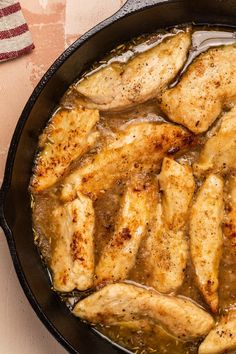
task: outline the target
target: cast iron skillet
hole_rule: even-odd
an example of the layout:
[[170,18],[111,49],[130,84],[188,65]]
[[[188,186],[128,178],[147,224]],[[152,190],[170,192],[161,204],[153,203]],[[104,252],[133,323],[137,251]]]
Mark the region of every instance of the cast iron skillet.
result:
[[236,21],[236,0],[128,0],[121,10],[113,16],[95,27],[70,46],[56,61],[42,79],[29,99],[22,113],[14,133],[8,155],[4,179],[0,195],[0,224],[5,233],[16,271],[23,289],[28,299],[38,316],[53,335],[70,353],[91,354],[120,354],[125,352],[97,335],[89,326],[72,316],[56,294],[51,291],[48,275],[40,259],[33,241],[31,218],[30,199],[28,188],[34,156],[37,147],[39,135],[64,92],[75,79],[95,61],[117,45],[140,34],[150,32],[157,29],[185,23],[208,24],[217,24],[229,26],[234,26]]

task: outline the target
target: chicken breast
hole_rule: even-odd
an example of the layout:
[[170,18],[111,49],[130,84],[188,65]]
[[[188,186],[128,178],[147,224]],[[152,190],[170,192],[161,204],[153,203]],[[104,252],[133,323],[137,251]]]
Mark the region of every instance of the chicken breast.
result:
[[135,263],[137,253],[141,242],[146,233],[149,217],[152,199],[152,195],[156,192],[152,185],[149,182],[138,176],[132,180],[127,188],[120,206],[120,212],[118,217],[114,234],[102,253],[95,272],[96,276],[96,283],[98,284],[109,281],[114,281],[123,280],[127,278],[130,270],[132,269]]
[[199,193],[191,211],[190,222],[190,242],[192,261],[195,269],[198,286],[208,304],[213,312],[217,312],[218,308],[218,295],[217,291],[218,287],[218,279],[219,267],[223,242],[221,226],[223,215],[223,180],[216,175],[210,174],[200,189]]
[[159,177],[160,188],[162,192],[162,202],[156,197],[152,204],[152,212],[153,218],[150,225],[150,231],[143,251],[143,255],[145,267],[148,273],[147,281],[147,285],[151,286],[162,293],[170,293],[175,291],[182,285],[184,278],[186,265],[188,257],[188,245],[186,237],[186,223],[188,219],[188,212],[195,188],[195,184],[191,169],[187,166],[183,166],[171,159],[165,158],[163,162],[161,173]]
[[236,141],[235,137],[236,133],[236,106],[229,112],[225,113],[222,119],[219,129],[206,143],[204,147],[201,152],[198,162],[194,166],[194,173],[198,176],[203,175],[208,172],[219,173],[226,173],[236,168]]
[[192,141],[192,135],[180,127],[168,124],[144,123],[139,123],[129,126],[122,130],[118,133],[114,142],[107,146],[101,151],[76,170],[63,181],[63,186],[61,194],[61,199],[65,201],[71,200],[75,197],[78,190],[95,198],[100,194],[112,187],[116,181],[123,179],[127,179],[134,174],[141,172],[151,172],[159,169],[161,161],[166,154],[171,154],[190,145]]
[[119,325],[119,323],[126,321],[135,321],[145,319],[149,321],[153,324],[157,324],[165,328],[165,330],[181,340],[191,340],[206,335],[214,325],[214,321],[212,317],[202,309],[189,300],[182,298],[161,295],[156,292],[130,284],[117,283],[108,285],[101,290],[91,295],[78,303],[73,310],[73,314],[81,318],[94,324],[113,325]]
[[53,285],[56,290],[64,292],[68,292],[77,289],[83,291],[93,286],[94,268],[94,247],[93,243],[94,227],[95,220],[92,202],[89,198],[79,194],[75,200],[57,208],[53,212],[52,220],[54,232],[54,236],[52,240],[51,249],[52,249],[50,265],[53,277]]
[[108,110],[121,110],[146,101],[156,96],[178,73],[186,61],[188,50],[191,44],[191,38],[189,32],[180,31],[179,33],[168,38],[151,49],[137,55],[126,63],[116,62],[104,67],[93,74],[86,77],[76,85],[76,89],[82,96],[78,99],[78,103],[90,108],[94,108],[105,111]]
[[220,319],[219,323],[216,324],[215,328],[212,329],[205,339],[200,345],[198,353],[201,354],[218,354],[227,352],[236,349],[236,314],[234,310],[230,310],[227,314]]
[[220,114],[225,105],[232,101],[236,94],[236,44],[223,46],[210,49],[202,54],[193,61],[179,83],[175,87],[164,92],[161,98],[161,108],[172,121],[182,124],[193,132],[198,134],[206,131]]
[[223,228],[224,235],[227,239],[228,243],[228,250],[229,254],[231,254],[233,259],[235,259],[236,255],[236,177],[235,175],[231,175],[228,182],[228,191],[227,196],[228,196],[225,213],[224,227]]
[[70,164],[88,150],[94,142],[97,136],[97,133],[91,131],[99,119],[99,112],[96,110],[92,110],[79,107],[73,110],[61,109],[55,114],[42,135],[40,139],[40,147],[42,150],[37,158],[33,177],[31,183],[32,191],[38,193],[52,186],[64,173]]
[[185,229],[185,225],[188,218],[188,214],[189,208],[193,195],[195,188],[195,183],[191,168],[187,165],[182,165],[172,159],[168,158],[164,158],[161,172],[159,176],[160,189],[163,192],[162,199],[163,210],[165,223],[168,228],[174,231],[177,230],[181,230]]

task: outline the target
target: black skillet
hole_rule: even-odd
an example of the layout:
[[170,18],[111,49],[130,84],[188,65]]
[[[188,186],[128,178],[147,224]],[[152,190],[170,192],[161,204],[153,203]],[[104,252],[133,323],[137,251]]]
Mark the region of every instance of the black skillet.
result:
[[157,29],[185,23],[207,24],[235,26],[236,22],[236,0],[128,0],[120,11],[84,35],[67,49],[56,61],[42,79],[29,99],[22,113],[13,136],[8,156],[3,184],[0,193],[0,223],[5,233],[16,271],[23,289],[35,312],[55,338],[71,353],[90,354],[116,354],[124,352],[95,333],[91,328],[72,316],[56,294],[51,291],[48,275],[34,246],[31,219],[30,199],[28,188],[34,156],[37,147],[39,135],[60,99],[71,83],[85,70],[93,63],[118,44],[128,40],[140,34],[151,32]]

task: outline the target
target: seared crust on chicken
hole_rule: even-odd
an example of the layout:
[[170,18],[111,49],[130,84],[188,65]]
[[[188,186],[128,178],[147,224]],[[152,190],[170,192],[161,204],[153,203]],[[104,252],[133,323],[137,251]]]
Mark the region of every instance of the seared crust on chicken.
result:
[[236,44],[213,48],[199,55],[190,66],[179,83],[175,87],[164,92],[161,98],[161,107],[165,114],[173,121],[182,124],[195,133],[201,133],[206,131],[220,114],[225,105],[230,102],[236,95]]
[[94,225],[94,212],[92,202],[88,197],[79,194],[75,200],[57,208],[53,213],[52,219],[54,235],[51,246],[52,249],[50,265],[53,277],[53,285],[56,290],[64,292],[68,292],[77,289],[83,291],[93,286],[94,268],[94,247],[93,243]]
[[75,88],[82,96],[78,99],[78,103],[90,108],[95,108],[101,110],[121,110],[146,101],[156,96],[177,74],[185,63],[191,42],[190,33],[182,31],[168,38],[153,48],[149,50],[139,54],[126,63],[115,62],[97,71],[91,75],[85,78],[77,84]]
[[153,218],[150,224],[150,230],[143,253],[145,254],[144,260],[145,266],[148,271],[147,284],[153,287],[157,290],[163,293],[168,293],[176,291],[183,283],[188,255],[188,245],[186,237],[186,224],[188,216],[188,212],[195,188],[195,184],[191,169],[187,166],[183,166],[171,159],[165,158],[163,162],[162,169],[159,178],[160,188],[163,193],[162,198],[162,204],[157,197],[153,200],[152,207],[152,211]]
[[232,175],[229,179],[228,184],[228,193],[227,204],[225,212],[224,228],[223,229],[224,235],[227,239],[229,247],[228,249],[234,260],[236,256],[236,176]]
[[219,130],[207,141],[203,149],[200,154],[199,160],[194,166],[194,171],[196,175],[203,175],[207,172],[220,173],[226,173],[232,170],[235,170],[236,166],[236,106],[229,112],[225,113],[222,119]]
[[76,170],[63,181],[63,187],[61,195],[62,200],[66,201],[74,199],[78,190],[96,199],[102,193],[112,187],[117,180],[123,179],[127,179],[132,175],[141,172],[151,172],[160,169],[160,162],[167,153],[171,153],[177,151],[190,145],[192,141],[192,135],[180,127],[168,124],[144,123],[138,123],[133,125],[128,126],[125,130],[121,130],[117,135],[115,141],[106,147],[85,164]]
[[108,285],[101,290],[95,293],[83,300],[77,303],[72,313],[80,318],[94,324],[113,325],[119,325],[119,323],[129,321],[135,321],[145,319],[155,325],[157,324],[163,327],[168,332],[178,338],[186,341],[206,335],[214,325],[214,321],[212,317],[202,309],[189,300],[182,298],[162,295],[154,291],[149,290],[134,285],[121,283],[117,283]]
[[205,339],[200,345],[198,353],[201,354],[218,354],[227,352],[236,349],[236,314],[235,310],[230,310],[227,314],[223,316],[213,329],[210,332]]
[[221,256],[223,240],[221,227],[223,216],[223,181],[219,176],[210,174],[200,189],[199,193],[191,211],[190,222],[190,244],[192,260],[195,269],[197,282],[198,286],[210,308],[215,313],[218,309],[218,295],[217,291],[218,287],[218,279],[219,267]]
[[33,177],[31,183],[31,188],[33,192],[40,192],[50,187],[63,175],[65,171],[74,160],[78,158],[90,148],[97,136],[97,133],[90,133],[99,119],[99,112],[96,110],[92,110],[79,107],[76,109],[71,110],[63,109],[59,110],[53,117],[49,124],[40,138],[40,147],[42,150],[36,160],[36,165]]
[[148,224],[150,211],[152,207],[153,194],[156,193],[155,187],[148,181],[144,178],[138,176],[132,180],[127,188],[120,206],[120,212],[117,221],[115,231],[110,241],[106,246],[102,253],[95,271],[97,284],[109,281],[116,281],[125,280],[128,276],[129,272],[134,266],[141,241],[146,234]]

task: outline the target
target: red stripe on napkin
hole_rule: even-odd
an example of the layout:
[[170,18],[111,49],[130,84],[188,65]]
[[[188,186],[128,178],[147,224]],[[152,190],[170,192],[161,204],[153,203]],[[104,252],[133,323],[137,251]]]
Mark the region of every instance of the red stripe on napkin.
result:
[[34,50],[34,45],[32,44],[30,45],[29,46],[17,51],[8,52],[4,53],[0,53],[0,61],[2,61],[16,58],[31,51],[33,48]]
[[9,29],[11,30],[0,31],[0,40],[3,39],[5,39],[17,36],[26,32],[29,30],[27,25],[26,23],[24,24],[19,26],[15,28]]
[[2,9],[0,9],[0,17],[6,16],[17,12],[21,10],[21,7],[19,3],[14,3],[16,4],[13,4]]

